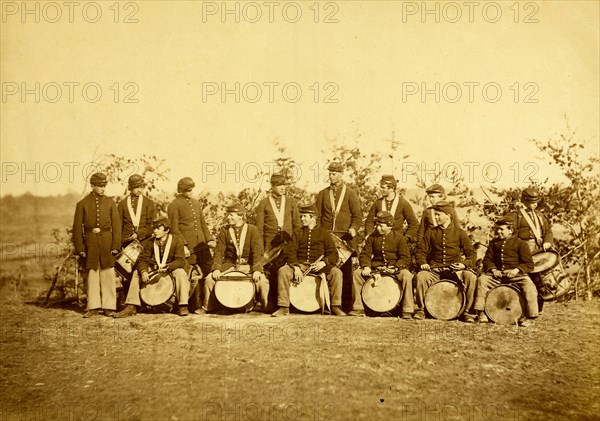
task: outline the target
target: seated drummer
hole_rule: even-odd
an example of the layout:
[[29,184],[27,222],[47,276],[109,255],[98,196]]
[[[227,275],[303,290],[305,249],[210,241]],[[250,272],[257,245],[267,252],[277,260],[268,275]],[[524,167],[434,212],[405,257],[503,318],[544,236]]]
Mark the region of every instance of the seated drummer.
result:
[[490,289],[501,284],[512,284],[520,289],[526,301],[526,318],[519,323],[523,326],[527,326],[538,317],[537,291],[535,285],[527,274],[534,268],[533,262],[528,244],[515,235],[515,221],[513,215],[507,215],[496,222],[496,229],[497,237],[490,242],[485,256],[483,260],[483,274],[478,277],[475,304],[475,309],[478,313],[478,319],[481,324],[489,321],[484,311],[486,296]]
[[214,310],[217,306],[217,300],[214,291],[215,282],[220,279],[222,274],[232,270],[237,270],[252,275],[252,279],[256,284],[257,299],[262,311],[266,311],[268,299],[269,287],[268,281],[263,273],[263,268],[260,262],[263,254],[262,238],[256,226],[245,222],[245,207],[240,203],[234,203],[226,207],[228,227],[222,228],[218,235],[211,272],[206,278],[204,286],[204,295],[202,307],[196,310],[195,314],[203,314]]
[[289,297],[290,284],[294,278],[295,283],[300,283],[303,279],[303,273],[310,267],[312,272],[318,274],[325,273],[330,292],[332,314],[336,316],[347,316],[341,308],[342,302],[342,272],[336,265],[339,258],[337,249],[330,233],[317,225],[317,210],[315,206],[311,205],[299,205],[299,210],[302,227],[294,233],[286,251],[286,265],[280,268],[278,272],[278,310],[273,313],[273,317],[288,315],[290,302]]
[[131,316],[137,314],[137,308],[141,305],[140,298],[140,276],[142,283],[148,283],[150,279],[150,273],[155,271],[168,273],[175,279],[175,292],[178,308],[178,314],[186,317],[189,313],[187,306],[190,286],[188,276],[183,268],[186,262],[183,241],[170,233],[171,227],[169,219],[165,217],[161,217],[153,223],[154,233],[154,241],[146,242],[137,264],[137,271],[134,271],[127,295],[125,308],[113,317],[119,318]]
[[[449,202],[439,201],[433,208],[433,213],[438,225],[427,228],[422,238],[418,243],[416,260],[421,270],[416,277],[416,302],[417,308],[413,317],[419,320],[424,318],[424,299],[427,288],[434,282],[440,279],[458,279],[463,285],[466,297],[466,304],[465,309],[460,319],[467,323],[473,323],[475,319],[472,309],[476,285],[476,276],[472,269],[475,263],[476,254],[467,233],[454,224],[453,220],[454,208]],[[465,260],[460,260],[464,254]]]
[[[401,230],[393,230],[394,222],[394,217],[390,212],[382,211],[375,216],[375,231],[367,237],[366,242],[359,256],[360,268],[355,270],[353,274],[353,287],[352,292],[353,306],[349,316],[364,316],[364,309],[361,296],[361,291],[366,279],[372,276],[372,269],[377,270],[383,269],[392,272],[394,277],[400,281],[402,298],[401,310],[403,319],[411,319],[414,308],[413,288],[412,283],[413,275],[409,272],[408,268],[411,261],[408,246]],[[381,276],[381,272],[373,275],[377,279]]]

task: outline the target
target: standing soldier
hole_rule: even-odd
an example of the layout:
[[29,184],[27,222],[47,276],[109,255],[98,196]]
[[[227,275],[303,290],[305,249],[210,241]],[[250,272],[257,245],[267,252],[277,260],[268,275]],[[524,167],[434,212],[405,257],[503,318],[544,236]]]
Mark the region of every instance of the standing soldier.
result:
[[[400,231],[408,241],[412,242],[416,240],[419,223],[410,203],[399,195],[396,191],[397,185],[397,181],[393,175],[383,175],[380,182],[380,189],[383,196],[376,200],[372,206],[365,222],[365,236],[371,234],[375,227],[375,221],[376,215],[380,212],[388,212],[392,214],[394,219],[394,223],[392,229]],[[405,220],[408,226],[404,232],[404,224]]]
[[[178,194],[174,200],[168,205],[167,211],[171,224],[172,234],[178,237],[183,241],[184,247],[185,257],[188,258],[188,263],[192,265],[197,263],[200,267],[204,277],[209,273],[212,265],[212,257],[209,247],[214,247],[216,244],[209,230],[204,218],[203,211],[199,201],[192,198],[192,191],[195,186],[194,181],[189,177],[185,177],[180,179],[177,185]],[[200,306],[200,294],[201,286],[197,286],[192,293],[190,304],[190,309],[193,311]]]
[[[356,236],[362,222],[362,212],[360,202],[358,196],[354,190],[346,185],[342,180],[344,168],[342,163],[338,162],[333,162],[328,166],[330,186],[320,191],[317,196],[316,203],[316,209],[318,218],[317,222],[322,228],[330,231],[334,234],[349,242],[352,247],[356,250]],[[343,287],[342,298],[345,307],[350,307],[352,299],[352,262],[349,258],[341,268],[343,275]]]
[[[270,181],[271,185],[271,192],[267,197],[260,201],[256,211],[256,225],[263,240],[264,251],[268,252],[273,248],[288,242],[295,231],[301,227],[296,199],[286,195],[287,184],[284,174],[273,174]],[[275,301],[277,294],[277,273],[279,269],[285,262],[285,254],[281,253],[279,257],[265,267],[270,284],[271,301]]]
[[156,206],[154,202],[146,196],[142,194],[146,185],[143,176],[136,174],[129,177],[128,184],[130,195],[120,201],[117,207],[122,227],[122,233],[121,237],[124,247],[129,242],[135,240],[139,241],[151,237],[153,230],[153,221],[156,214]]
[[106,316],[112,317],[116,310],[116,279],[114,269],[115,256],[118,252],[121,242],[121,227],[115,202],[110,198],[104,195],[107,178],[104,173],[94,173],[89,180],[93,191],[77,203],[74,217],[73,230],[73,239],[76,253],[86,259],[87,279],[87,310],[83,317],[87,318],[99,315],[102,309]]
[[[552,248],[554,243],[553,234],[549,221],[542,213],[537,210],[538,204],[541,198],[540,193],[536,188],[527,188],[522,191],[521,200],[522,204],[518,210],[510,215],[516,222],[515,228],[517,237],[528,244],[531,254],[536,254],[542,251],[546,251]],[[540,294],[542,287],[542,279],[539,273],[534,273],[529,275]],[[537,300],[540,314],[543,309],[543,298],[539,294]]]
[[[421,240],[426,229],[430,227],[434,227],[438,225],[438,222],[435,217],[434,212],[434,206],[441,201],[446,201],[446,196],[445,189],[439,184],[433,184],[426,189],[426,193],[431,204],[431,206],[425,209],[423,212],[419,228],[417,234],[417,243]],[[458,228],[462,228],[459,218],[453,205],[451,218],[453,225]]]
[[[375,216],[376,231],[369,235],[359,257],[361,268],[354,270],[353,289],[353,307],[350,316],[364,316],[364,309],[361,297],[361,291],[366,279],[372,276],[372,270],[377,270],[382,267],[395,272],[394,277],[400,282],[401,292],[401,310],[403,319],[411,319],[414,308],[413,287],[412,283],[413,275],[408,270],[411,260],[408,246],[400,230],[392,229],[397,222],[391,212],[381,211]],[[376,278],[381,274],[374,274]]]

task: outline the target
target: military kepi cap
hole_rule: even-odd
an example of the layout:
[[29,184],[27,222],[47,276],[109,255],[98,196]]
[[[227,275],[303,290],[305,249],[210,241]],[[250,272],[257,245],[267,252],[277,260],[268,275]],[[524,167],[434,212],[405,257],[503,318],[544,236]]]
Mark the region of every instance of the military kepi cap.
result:
[[331,162],[328,167],[328,171],[333,172],[343,172],[344,170],[343,164],[340,162]]
[[390,226],[393,226],[394,222],[394,220],[393,215],[389,212],[385,211],[382,211],[378,212],[375,218],[375,223],[384,223]]
[[300,204],[299,206],[298,204],[299,213],[302,214],[316,214],[317,212],[316,206],[313,204]]
[[531,187],[523,190],[521,196],[521,200],[527,202],[538,202],[540,199],[540,194],[538,190],[535,188]]
[[444,187],[439,184],[433,184],[426,189],[426,193],[428,194],[437,193],[444,195],[445,193]]
[[380,185],[390,185],[394,187],[398,186],[397,185],[397,181],[393,175],[383,175],[380,182]]
[[449,215],[452,215],[453,207],[451,203],[442,200],[432,207],[438,211],[443,212]]
[[158,216],[153,222],[153,228],[157,228],[161,226],[162,226],[166,229],[170,229],[171,228],[171,224],[169,218],[165,216]]
[[282,174],[273,174],[270,180],[271,186],[275,187],[276,186],[283,185],[287,184],[285,176]]
[[136,189],[134,188],[144,187],[146,184],[143,177],[142,176],[138,174],[134,174],[129,177],[128,182],[128,189],[131,190]]
[[513,216],[511,215],[506,215],[496,221],[495,224],[498,226],[515,226],[515,220]]
[[106,175],[98,172],[99,173],[94,173],[90,178],[90,183],[91,185],[103,187],[107,184],[108,180]]
[[189,177],[184,177],[178,181],[177,188],[178,192],[184,192],[192,190],[195,186],[195,184],[193,180]]
[[226,206],[226,212],[229,213],[233,213],[244,214],[246,211],[245,207],[239,202],[233,202]]

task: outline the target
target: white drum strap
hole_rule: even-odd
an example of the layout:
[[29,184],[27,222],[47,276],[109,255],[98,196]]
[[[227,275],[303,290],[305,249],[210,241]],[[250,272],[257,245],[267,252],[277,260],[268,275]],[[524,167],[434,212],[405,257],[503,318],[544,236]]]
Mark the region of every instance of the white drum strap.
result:
[[282,229],[284,224],[285,206],[286,202],[285,200],[286,198],[284,194],[281,198],[281,205],[279,210],[272,195],[269,195],[269,200],[274,213],[277,220],[278,226],[278,227]]
[[438,226],[437,218],[436,218],[434,209],[432,207],[430,210],[431,212],[432,224],[434,227]]
[[333,192],[333,191],[330,187],[329,196],[330,194],[330,199],[332,210],[333,217],[332,230],[335,231],[335,226],[337,215],[338,215],[342,205],[342,203],[344,199],[346,191],[346,185],[344,184],[343,183],[341,193],[337,205],[335,204],[335,200]]
[[541,244],[542,242],[542,238],[541,227],[539,222],[539,218],[537,216],[534,211],[534,218],[532,219],[525,209],[521,208],[520,210],[522,215],[530,227],[535,237],[537,242]]
[[326,276],[323,272],[319,276],[320,278],[319,293],[321,300],[321,310],[323,314],[325,311],[329,311],[331,310],[329,289],[327,283]]
[[144,196],[140,195],[137,204],[135,212],[133,211],[131,196],[128,196],[127,201],[127,205],[132,221],[134,227],[136,230],[139,226],[141,217],[141,213],[143,197]]
[[242,259],[242,254],[244,249],[244,245],[247,233],[248,225],[244,224],[241,232],[239,242],[237,240],[235,234],[234,228],[232,227],[229,228],[229,234],[237,253],[237,261],[241,261],[239,260]]
[[[397,208],[399,202],[399,198],[398,194],[396,194],[391,206],[391,210],[389,212],[394,216],[395,216]],[[385,198],[383,198],[382,201],[382,210],[384,211],[388,211],[387,208],[387,206]]]
[[172,235],[168,234],[166,245],[164,251],[162,259],[160,255],[159,242],[160,240],[156,239],[154,242],[154,257],[159,269],[161,269],[167,266],[167,262],[168,256],[172,242]]

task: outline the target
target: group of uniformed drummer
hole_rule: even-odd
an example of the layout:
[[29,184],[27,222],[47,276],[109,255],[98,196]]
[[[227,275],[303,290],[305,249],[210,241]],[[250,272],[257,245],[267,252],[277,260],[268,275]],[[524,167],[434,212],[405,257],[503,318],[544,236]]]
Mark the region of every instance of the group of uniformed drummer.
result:
[[[367,237],[358,258],[359,268],[353,271],[352,258],[341,262],[338,252],[339,242],[356,251],[356,237],[363,218],[359,198],[355,191],[343,182],[344,164],[335,161],[328,166],[331,184],[318,193],[316,203],[300,205],[286,193],[286,178],[280,174],[271,175],[271,192],[259,204],[256,211],[256,226],[245,222],[246,209],[238,202],[226,207],[227,226],[221,229],[215,242],[205,221],[201,203],[190,196],[195,184],[191,178],[185,177],[178,182],[178,195],[168,206],[168,216],[155,219],[156,205],[142,194],[145,184],[141,175],[131,175],[128,186],[131,194],[117,205],[103,194],[108,178],[102,173],[93,174],[90,180],[92,192],[77,204],[73,228],[75,252],[86,258],[88,303],[85,318],[103,313],[108,316],[125,317],[136,314],[140,305],[140,285],[149,282],[149,272],[170,273],[175,281],[176,312],[182,316],[212,312],[219,306],[213,289],[221,277],[232,270],[241,271],[251,277],[256,286],[257,309],[279,317],[289,314],[291,285],[300,283],[308,272],[321,276],[329,291],[330,311],[335,316],[346,316],[341,303],[351,303],[348,315],[361,316],[365,314],[360,292],[366,281],[392,275],[398,282],[401,293],[399,308],[402,319],[423,319],[425,315],[425,295],[429,286],[441,279],[454,279],[462,285],[466,300],[460,319],[467,323],[488,321],[484,311],[486,293],[495,285],[510,283],[521,289],[527,303],[523,325],[539,315],[538,292],[540,280],[527,276],[533,269],[532,252],[551,247],[553,240],[549,221],[535,209],[539,196],[537,189],[527,188],[522,193],[523,209],[506,215],[496,222],[496,238],[490,243],[483,261],[483,272],[477,278],[476,255],[467,233],[463,230],[453,205],[446,201],[443,187],[436,183],[426,191],[432,205],[423,211],[420,225],[410,204],[397,191],[397,180],[391,175],[382,176],[380,184],[382,197],[373,202],[365,223]],[[115,255],[132,240],[142,241],[143,248],[132,276],[124,309],[116,314]],[[197,263],[206,278],[192,292],[186,269]],[[267,271],[263,266],[265,252],[282,249],[281,257],[270,263]],[[411,254],[409,245],[416,243],[416,277],[411,272]],[[274,296],[269,299],[270,285],[276,289],[276,306]]]

